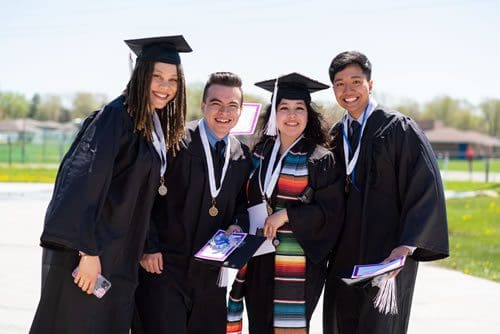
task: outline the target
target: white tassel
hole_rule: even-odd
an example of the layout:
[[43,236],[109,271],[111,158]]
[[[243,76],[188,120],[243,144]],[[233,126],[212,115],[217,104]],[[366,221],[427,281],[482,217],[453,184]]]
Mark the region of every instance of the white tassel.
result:
[[228,269],[224,267],[221,267],[219,273],[218,280],[217,278],[217,283],[218,287],[227,287],[228,281]]
[[389,273],[381,276],[375,277],[372,281],[372,286],[376,286],[380,289],[377,294],[373,299],[374,307],[381,313],[386,315],[389,314],[393,315],[398,314],[397,298],[396,293],[396,284],[395,277],[389,279]]
[[271,109],[268,122],[266,128],[265,134],[269,136],[276,136],[277,132],[276,119],[276,105],[278,86],[278,77],[275,81],[274,89],[271,104]]

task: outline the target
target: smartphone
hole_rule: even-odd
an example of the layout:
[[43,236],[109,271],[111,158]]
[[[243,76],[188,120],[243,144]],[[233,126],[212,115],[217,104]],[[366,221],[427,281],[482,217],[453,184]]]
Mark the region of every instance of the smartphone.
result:
[[[97,298],[102,298],[111,287],[111,282],[108,280],[103,276],[99,274],[98,273],[96,284],[93,293]],[[75,277],[78,271],[78,267],[73,270],[72,275],[74,277]]]

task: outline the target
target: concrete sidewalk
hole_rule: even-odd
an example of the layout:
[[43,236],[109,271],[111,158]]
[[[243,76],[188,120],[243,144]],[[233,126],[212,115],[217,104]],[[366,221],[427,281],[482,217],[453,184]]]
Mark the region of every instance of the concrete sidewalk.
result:
[[[52,185],[20,185],[0,183],[0,221],[2,232],[0,236],[0,327],[0,333],[27,333],[39,298],[40,289],[41,251],[38,242],[42,227],[44,215]],[[455,333],[455,334],[470,333],[474,331],[495,333],[500,329],[500,284],[438,267],[432,264],[421,263],[415,291],[409,331],[410,334]],[[321,300],[312,320],[311,334],[321,334]]]
[[[443,180],[464,181],[485,182],[486,176],[484,171],[475,171],[471,173],[464,171],[441,171],[441,175]],[[500,173],[489,173],[488,178],[488,182],[500,182]]]

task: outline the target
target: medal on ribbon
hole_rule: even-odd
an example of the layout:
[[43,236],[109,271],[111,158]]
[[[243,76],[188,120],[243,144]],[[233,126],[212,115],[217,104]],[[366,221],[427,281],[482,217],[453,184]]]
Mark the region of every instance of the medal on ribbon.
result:
[[162,196],[165,196],[167,194],[168,190],[165,184],[164,178],[163,175],[160,179],[160,185],[158,189],[158,193]]
[[227,138],[227,143],[225,153],[224,151],[225,157],[219,187],[219,188],[216,187],[215,176],[213,161],[207,136],[205,128],[206,125],[203,118],[199,122],[198,127],[205,155],[208,171],[209,186],[212,200],[211,201],[211,205],[207,213],[212,217],[216,217],[218,215],[219,211],[216,205],[216,199],[222,187],[225,178],[229,163],[230,153],[230,137]]
[[154,127],[153,140],[153,146],[157,152],[160,158],[161,163],[160,174],[160,185],[158,189],[159,195],[164,196],[166,195],[168,190],[165,184],[164,176],[163,176],[165,172],[167,167],[166,152],[166,147],[164,135],[159,118],[155,111],[153,114],[153,123]]
[[267,166],[266,173],[263,187],[261,180],[261,172],[263,163],[263,159],[262,157],[259,166],[259,170],[258,179],[260,191],[262,196],[262,200],[266,205],[268,215],[273,215],[273,210],[270,204],[270,199],[274,190],[280,175],[281,171],[282,162],[292,147],[302,139],[303,135],[299,136],[283,153],[277,163],[274,169],[272,168],[274,167],[281,143],[278,135],[275,140],[272,152]]
[[210,208],[209,209],[209,214],[211,217],[215,217],[217,216],[219,211],[218,210],[216,206],[216,203],[214,198],[212,198],[212,204]]

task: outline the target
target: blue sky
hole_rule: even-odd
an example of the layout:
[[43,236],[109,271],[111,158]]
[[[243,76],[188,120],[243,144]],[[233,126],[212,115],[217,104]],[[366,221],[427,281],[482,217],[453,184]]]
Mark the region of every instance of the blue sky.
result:
[[[188,83],[204,82],[211,72],[222,70],[232,71],[242,75],[245,91],[268,97],[266,93],[253,86],[254,82],[296,71],[328,83],[328,66],[333,56],[344,50],[360,50],[372,60],[375,92],[391,103],[407,98],[423,103],[437,96],[446,95],[478,103],[484,98],[500,98],[500,19],[500,0],[438,0],[382,1],[288,0],[216,0],[121,1],[86,0],[74,5],[69,1],[17,1],[5,2],[0,12],[0,91],[15,91],[30,97],[33,93],[67,95],[80,91],[106,94],[110,99],[119,94],[128,80],[128,51],[123,39],[176,34],[183,34],[195,51],[182,57]],[[329,91],[315,94],[318,100],[333,101],[333,95]]]

